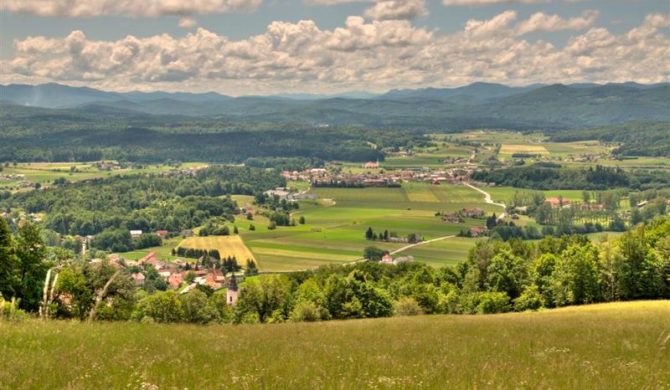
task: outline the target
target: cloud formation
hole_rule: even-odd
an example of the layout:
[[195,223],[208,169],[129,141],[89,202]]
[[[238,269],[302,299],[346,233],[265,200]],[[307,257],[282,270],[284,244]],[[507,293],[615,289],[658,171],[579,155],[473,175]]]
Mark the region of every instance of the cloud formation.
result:
[[379,0],[372,6],[365,11],[365,16],[375,20],[384,20],[405,19],[410,20],[427,14],[425,0]]
[[[77,30],[62,38],[30,37],[15,41],[15,57],[0,62],[0,82],[33,82],[56,81],[115,90],[143,89],[184,90],[215,90],[230,94],[276,93],[289,91],[330,92],[358,89],[373,90],[448,85],[461,85],[476,81],[498,82],[516,84],[564,82],[617,82],[633,80],[646,83],[666,81],[670,78],[670,38],[664,29],[670,26],[670,16],[662,14],[651,14],[638,26],[624,33],[616,35],[604,28],[591,26],[596,15],[590,12],[575,18],[567,18],[541,13],[519,21],[516,12],[506,11],[487,20],[469,20],[461,31],[445,34],[414,26],[408,20],[367,20],[362,17],[349,17],[343,27],[322,30],[314,21],[272,22],[264,33],[241,40],[233,40],[202,28],[178,38],[165,34],[142,38],[132,36],[110,41],[93,40]],[[575,34],[560,46],[542,40],[527,41],[525,33],[541,30],[573,30]]]
[[254,9],[260,4],[262,0],[191,0],[185,1],[177,0],[49,0],[1,0],[0,5],[0,11],[31,14],[44,17],[81,17],[112,16],[153,17],[169,15],[183,16],[188,15],[222,13],[238,10],[247,10]]

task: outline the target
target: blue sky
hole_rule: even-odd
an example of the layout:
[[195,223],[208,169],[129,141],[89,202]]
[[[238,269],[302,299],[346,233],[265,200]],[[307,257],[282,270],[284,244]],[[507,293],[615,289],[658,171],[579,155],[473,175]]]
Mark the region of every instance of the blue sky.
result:
[[[670,57],[667,49],[670,23],[670,3],[666,0],[560,0],[510,0],[204,0],[187,2],[195,5],[174,9],[174,0],[143,0],[156,6],[150,9],[141,6],[111,7],[113,0],[4,0],[0,4],[0,82],[57,82],[113,89],[213,90],[235,94],[284,92],[335,92],[354,89],[383,90],[395,87],[460,85],[477,80],[515,84],[538,82],[599,82],[632,80],[642,82],[668,81]],[[475,33],[466,26],[492,21]],[[76,41],[80,52],[62,49]],[[540,63],[553,56],[555,65]],[[202,41],[202,52],[191,49]],[[298,27],[300,21],[309,21],[310,25]],[[277,45],[278,35],[287,39]],[[169,47],[169,55],[158,46]],[[130,45],[128,36],[138,40]]]

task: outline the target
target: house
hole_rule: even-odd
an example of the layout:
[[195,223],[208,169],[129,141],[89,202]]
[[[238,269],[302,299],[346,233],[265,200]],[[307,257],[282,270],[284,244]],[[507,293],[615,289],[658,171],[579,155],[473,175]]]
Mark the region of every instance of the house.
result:
[[549,204],[552,208],[556,208],[563,207],[567,205],[570,205],[570,200],[558,197],[550,197],[545,200],[545,202]]
[[368,169],[378,169],[380,166],[379,162],[365,162],[367,163],[363,164],[363,168]]
[[271,198],[275,197],[281,200],[286,199],[287,199],[290,194],[289,190],[285,188],[279,187],[277,187],[277,188],[273,190],[269,190],[264,192],[265,195]]
[[222,288],[225,281],[225,276],[219,271],[215,269],[212,269],[211,272],[206,275],[205,281],[205,285],[215,290]]
[[528,206],[518,206],[514,208],[514,212],[520,215],[527,215],[528,213]]
[[145,281],[145,276],[141,273],[132,273],[131,276],[137,286],[143,286]]
[[457,213],[451,212],[453,213],[447,213],[442,215],[442,220],[446,222],[457,223],[463,223],[464,221],[462,217]]
[[185,238],[188,237],[192,237],[194,234],[193,230],[189,229],[185,229],[180,232],[180,235]]
[[390,254],[391,253],[386,253],[382,258],[380,262],[380,263],[385,264],[392,264],[394,263],[393,258]]
[[155,252],[151,252],[139,260],[138,263],[140,265],[149,265],[153,266],[156,270],[160,270],[164,267],[164,263],[163,263],[157,259],[156,254]]
[[168,285],[173,289],[177,289],[182,284],[183,280],[183,275],[180,273],[174,273],[170,274],[167,280]]
[[485,234],[487,232],[487,228],[486,227],[474,226],[470,228],[470,235],[473,237],[478,237]]
[[649,201],[645,200],[640,202],[636,205],[638,207],[636,208],[641,208],[645,207],[648,203],[648,202]]
[[169,233],[167,230],[157,230],[154,234],[163,239],[166,238]]
[[132,238],[136,238],[140,237],[143,233],[142,230],[130,230],[130,234]]
[[231,306],[235,306],[237,302],[239,290],[235,274],[232,274],[227,290],[226,299],[227,304]]
[[462,214],[467,217],[472,218],[477,218],[482,217],[485,215],[485,211],[483,209],[479,208],[465,208],[463,209],[462,210]]

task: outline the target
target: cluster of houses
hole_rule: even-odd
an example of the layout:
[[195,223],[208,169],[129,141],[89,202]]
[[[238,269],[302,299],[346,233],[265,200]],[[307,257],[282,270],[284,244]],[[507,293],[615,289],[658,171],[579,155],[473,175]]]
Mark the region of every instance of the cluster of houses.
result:
[[26,178],[24,174],[0,174],[0,180],[5,181],[24,180]]
[[122,169],[122,167],[118,162],[114,161],[100,161],[95,163],[95,167],[100,170],[103,171],[107,171],[118,170]]
[[[444,170],[435,170],[419,168],[413,169],[395,170],[379,172],[355,173],[341,173],[331,172],[323,168],[316,168],[302,171],[286,171],[282,172],[282,176],[288,180],[296,180],[307,181],[316,185],[326,186],[330,185],[345,186],[357,186],[374,187],[396,185],[402,182],[426,182],[438,185],[442,183],[459,183],[469,179],[474,170],[470,168],[456,168]],[[379,168],[378,162],[368,162],[363,165],[363,168],[370,169],[375,169]]]
[[446,222],[457,223],[464,223],[466,218],[481,218],[485,216],[485,212],[483,209],[474,207],[476,208],[464,208],[461,210],[455,212],[443,213],[440,214],[442,220]]
[[[227,299],[229,304],[234,305],[237,301],[237,281],[241,276],[233,274],[227,277],[224,273],[219,270],[214,268],[208,269],[199,268],[179,259],[170,262],[166,262],[159,260],[155,252],[152,252],[137,261],[125,260],[125,266],[130,267],[137,266],[140,270],[149,265],[154,268],[167,284],[170,289],[179,291],[182,295],[195,289],[199,285],[206,286],[214,290],[218,290],[227,287],[229,295]],[[142,287],[145,283],[146,275],[141,271],[130,274],[137,287]],[[118,264],[120,260],[119,255],[110,255],[110,261],[114,264]],[[187,275],[192,272],[194,276],[192,280],[186,283]],[[100,259],[94,259],[90,262],[98,262],[103,261]]]
[[[303,200],[313,200],[317,198],[317,194],[311,194],[304,191],[302,192],[293,192],[289,189],[284,187],[277,187],[277,188],[270,190],[264,192],[265,195],[272,198],[276,198],[280,200],[286,200],[292,202]],[[250,212],[248,207],[243,208],[247,213]],[[253,207],[250,208],[253,210]]]

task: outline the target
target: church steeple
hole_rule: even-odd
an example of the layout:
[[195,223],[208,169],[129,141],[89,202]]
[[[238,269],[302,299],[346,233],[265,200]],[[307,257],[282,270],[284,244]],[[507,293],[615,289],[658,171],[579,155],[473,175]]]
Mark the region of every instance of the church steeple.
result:
[[238,299],[238,287],[236,277],[234,273],[231,276],[228,287],[226,297],[226,301],[228,305],[233,306],[235,305]]

